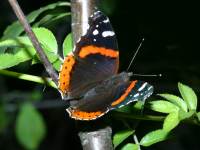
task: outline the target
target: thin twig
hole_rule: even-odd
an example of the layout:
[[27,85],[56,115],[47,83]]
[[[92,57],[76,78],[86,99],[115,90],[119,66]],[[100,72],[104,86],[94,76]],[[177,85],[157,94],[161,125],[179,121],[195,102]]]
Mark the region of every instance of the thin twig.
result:
[[55,83],[57,86],[58,80],[58,75],[57,73],[50,62],[49,61],[42,48],[38,40],[32,30],[30,25],[27,20],[18,3],[16,0],[8,0],[17,17],[18,17],[19,22],[21,23],[24,29],[32,43],[38,54],[40,58],[40,59],[44,66],[47,72],[52,79]]
[[49,78],[43,78],[39,76],[32,75],[21,73],[16,72],[7,70],[0,70],[0,74],[3,75],[4,75],[20,79],[29,81],[42,84],[48,85],[52,87],[57,88],[57,87],[53,81]]

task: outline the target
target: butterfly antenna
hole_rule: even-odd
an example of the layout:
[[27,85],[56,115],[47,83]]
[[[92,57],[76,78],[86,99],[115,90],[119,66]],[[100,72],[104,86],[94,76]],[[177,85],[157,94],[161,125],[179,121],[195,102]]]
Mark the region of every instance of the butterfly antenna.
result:
[[139,51],[143,43],[144,39],[145,38],[143,38],[138,47],[135,53],[134,52],[134,56],[132,58],[130,63],[129,64],[128,68],[127,69],[127,73],[130,68],[134,60],[137,55],[137,54]]
[[136,76],[149,77],[162,77],[162,74],[132,74],[132,76]]

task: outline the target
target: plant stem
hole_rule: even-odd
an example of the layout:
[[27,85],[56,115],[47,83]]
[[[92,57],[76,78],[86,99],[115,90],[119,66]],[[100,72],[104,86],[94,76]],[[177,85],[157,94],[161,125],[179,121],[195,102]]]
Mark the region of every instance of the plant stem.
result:
[[47,72],[57,86],[58,83],[58,75],[56,71],[54,69],[52,65],[49,61],[42,48],[38,40],[32,30],[30,25],[27,20],[18,3],[16,0],[8,0],[17,17],[18,17],[19,22],[21,23],[24,29],[32,43],[38,54],[40,58],[40,59],[44,66]]
[[88,20],[91,15],[95,10],[97,2],[97,0],[71,0],[71,7],[72,21],[71,28],[72,26],[73,38],[73,42],[76,43],[83,34],[84,33],[87,31],[88,21]]
[[5,70],[0,70],[0,74],[8,76],[13,77],[20,79],[34,82],[48,85],[52,87],[57,88],[57,87],[54,82],[51,82],[53,81],[49,78],[44,78],[37,76],[27,74],[19,73],[11,71]]
[[165,117],[166,116],[160,116],[146,115],[141,115],[131,114],[120,112],[115,111],[115,112],[112,113],[113,117],[115,117],[117,119],[118,118],[123,119],[121,118],[132,119],[142,120],[157,121],[164,121]]
[[[113,130],[109,127],[104,127],[106,126],[101,127],[100,123],[97,121],[92,121],[94,122],[90,122],[84,123],[84,124],[82,128],[86,128],[88,130],[83,132],[79,132],[79,137],[80,137],[83,150],[113,150],[111,134]],[[79,39],[87,30],[88,20],[90,16],[94,11],[96,7],[96,0],[71,0],[72,23],[72,25],[73,43],[76,43]]]

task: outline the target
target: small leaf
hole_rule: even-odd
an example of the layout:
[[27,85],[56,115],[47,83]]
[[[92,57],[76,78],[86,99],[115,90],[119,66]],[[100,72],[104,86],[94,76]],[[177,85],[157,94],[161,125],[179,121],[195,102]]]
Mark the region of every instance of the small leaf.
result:
[[[45,11],[54,10],[55,10],[55,8],[62,6],[70,6],[69,2],[59,2],[51,4],[50,4],[39,9],[34,11],[27,15],[27,19],[29,23],[33,23],[39,16],[41,14],[45,12]],[[22,26],[21,25],[18,21],[16,21],[13,23],[9,26],[8,26],[4,32],[4,35],[2,39],[11,38],[19,36],[24,30]]]
[[72,43],[73,45],[72,40],[72,35],[70,32],[66,37],[63,43],[63,56],[65,57],[71,52],[72,52],[73,47]]
[[190,111],[191,110],[196,110],[197,108],[197,97],[195,93],[192,89],[192,88],[189,87],[181,83],[178,83],[178,87],[181,94],[181,95],[187,104],[187,105]]
[[179,111],[179,120],[183,120],[191,118],[196,112],[197,111],[192,110],[188,112],[187,112],[180,110]]
[[53,67],[58,71],[60,71],[60,68],[62,63],[60,59],[58,59],[54,62],[53,63]]
[[113,140],[114,148],[115,148],[120,144],[131,135],[134,133],[134,130],[124,130],[126,131],[121,131],[115,134],[113,138]]
[[173,112],[169,114],[168,114],[164,121],[163,127],[163,131],[164,130],[168,132],[175,128],[179,123],[180,122],[179,117],[178,111],[174,112]]
[[24,36],[20,36],[22,37],[13,38],[12,40],[12,38],[0,41],[0,47],[5,48],[9,48],[18,47],[23,48],[24,46],[29,47],[33,47],[28,37]]
[[139,150],[139,145],[131,143],[126,144],[125,146],[123,146],[121,150]]
[[22,61],[20,59],[11,54],[0,54],[0,69],[4,69],[9,68],[13,66],[17,65]]
[[155,111],[163,113],[169,113],[174,112],[180,109],[175,105],[170,102],[162,100],[156,100],[158,101],[154,101],[150,102],[150,108]]
[[187,105],[183,99],[177,96],[170,94],[157,94],[160,96],[166,99],[174,104],[175,104],[180,108],[186,112],[187,112]]
[[58,46],[57,47],[57,42],[52,32],[49,30],[45,28],[41,28],[43,27],[39,28],[33,28],[33,30],[40,43],[41,43],[44,49],[45,50],[49,52],[51,52],[55,54],[57,54],[57,50]]
[[163,141],[167,138],[168,132],[165,131],[161,129],[159,129],[148,133],[141,139],[140,144],[140,145],[145,146],[149,146],[156,143]]
[[27,103],[26,103],[22,105],[19,113],[17,117],[16,124],[16,135],[18,140],[26,149],[30,150],[34,150],[38,148],[39,146],[39,145],[44,138],[46,133],[46,129],[44,121],[41,115],[31,104]]

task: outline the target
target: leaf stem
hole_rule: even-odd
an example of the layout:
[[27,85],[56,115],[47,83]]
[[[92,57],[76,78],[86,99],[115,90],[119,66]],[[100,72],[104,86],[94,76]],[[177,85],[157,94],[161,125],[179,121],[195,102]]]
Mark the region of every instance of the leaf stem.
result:
[[127,113],[119,112],[116,111],[111,114],[117,119],[118,118],[122,119],[120,118],[133,119],[142,120],[157,121],[164,121],[165,117],[166,116],[160,116],[146,115],[139,115]]
[[26,74],[20,73],[15,72],[6,70],[0,70],[0,74],[8,76],[13,77],[20,79],[34,82],[42,84],[45,84],[50,86],[54,88],[58,88],[57,87],[54,82],[51,82],[53,81],[49,78],[45,78],[33,75]]

